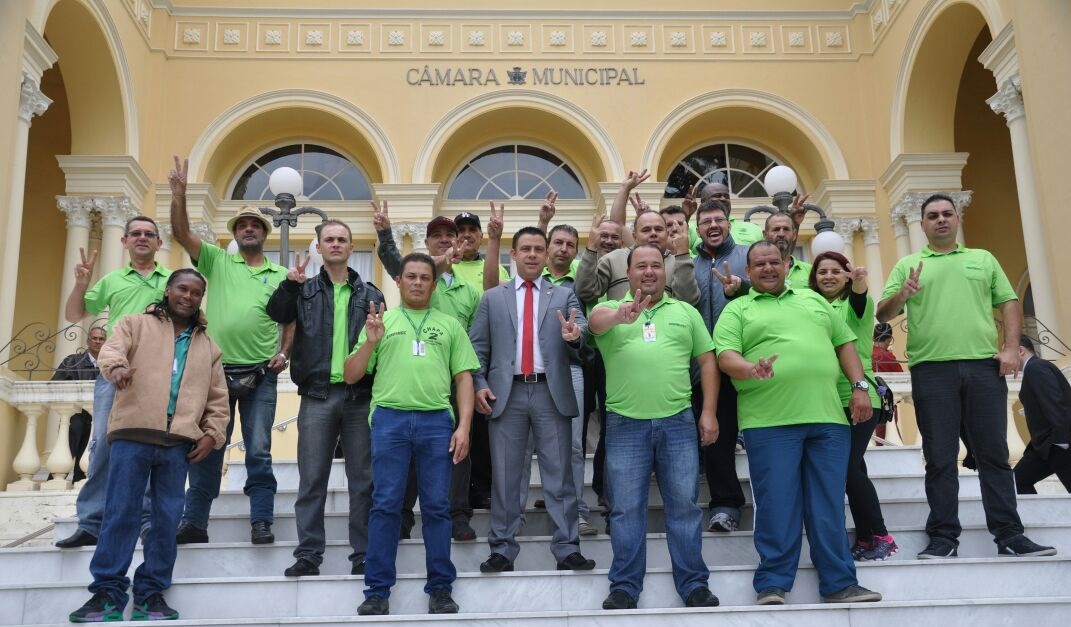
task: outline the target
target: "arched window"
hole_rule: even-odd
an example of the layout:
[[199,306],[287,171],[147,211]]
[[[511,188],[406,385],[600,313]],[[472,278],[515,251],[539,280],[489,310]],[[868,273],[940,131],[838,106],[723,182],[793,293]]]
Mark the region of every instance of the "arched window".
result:
[[526,145],[512,144],[491,148],[468,160],[451,182],[447,196],[451,200],[500,200],[543,199],[549,191],[557,191],[559,199],[582,199],[589,197],[574,169],[561,158],[545,149]]
[[691,187],[701,178],[706,183],[716,182],[728,185],[732,197],[768,197],[768,193],[763,185],[762,180],[768,170],[779,163],[772,157],[754,148],[738,144],[726,143],[719,143],[706,146],[694,151],[679,161],[668,177],[664,197],[671,198],[683,198]]
[[273,149],[254,159],[236,179],[230,196],[231,200],[270,200],[274,198],[268,187],[269,175],[278,167],[289,166],[302,174],[304,184],[303,200],[318,201],[369,200],[372,196],[368,178],[358,165],[335,150],[315,144],[303,143]]

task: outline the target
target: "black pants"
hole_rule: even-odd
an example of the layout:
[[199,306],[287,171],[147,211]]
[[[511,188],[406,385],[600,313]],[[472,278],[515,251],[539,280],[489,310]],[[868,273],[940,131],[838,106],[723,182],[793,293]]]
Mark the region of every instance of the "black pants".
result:
[[474,413],[472,423],[469,458],[470,462],[470,502],[477,503],[484,501],[489,501],[491,493],[492,474],[491,465],[491,456],[487,420],[487,416],[479,413]]
[[[599,413],[600,432],[593,460],[593,469],[592,484],[593,490],[597,496],[605,500],[607,499],[604,476],[606,427],[606,377],[605,366],[600,353],[596,352],[594,357],[585,368],[584,376],[585,384],[585,415],[590,416],[591,412],[597,409]],[[591,404],[589,409],[588,402],[589,398]]]
[[[722,374],[717,406],[719,433],[717,440],[709,446],[701,448],[700,457],[707,479],[710,496],[709,507],[712,511],[728,509],[736,510],[735,517],[739,520],[740,515],[739,511],[745,503],[745,497],[736,470],[736,447],[739,430],[737,408],[737,392],[728,375]],[[699,383],[693,382],[692,405],[697,422],[700,416],[703,402],[702,388]]]
[[1007,384],[999,374],[999,362],[993,359],[919,363],[911,368],[912,390],[926,463],[925,487],[930,510],[926,528],[928,535],[957,545],[962,528],[958,516],[959,487],[957,461],[961,423],[977,462],[984,510],[988,529],[1001,547],[1024,533],[1016,507],[1015,480],[1010,464],[1007,442]]
[[1032,444],[1028,444],[1021,459],[1014,468],[1016,486],[1018,494],[1037,494],[1034,484],[1055,473],[1067,491],[1071,492],[1071,451],[1054,446],[1049,447],[1047,459],[1043,459],[1037,450]]
[[[846,481],[846,492],[858,539],[868,540],[873,536],[884,536],[888,534],[884,521],[879,500],[874,486],[868,475],[864,455],[881,415],[880,409],[873,409],[870,420],[851,426],[851,444]],[[850,409],[844,410],[850,421]]]
[[71,416],[69,427],[69,436],[68,441],[70,450],[74,459],[73,475],[72,479],[76,482],[86,478],[85,474],[80,467],[80,460],[89,443],[92,424],[92,417],[90,413],[83,410]]

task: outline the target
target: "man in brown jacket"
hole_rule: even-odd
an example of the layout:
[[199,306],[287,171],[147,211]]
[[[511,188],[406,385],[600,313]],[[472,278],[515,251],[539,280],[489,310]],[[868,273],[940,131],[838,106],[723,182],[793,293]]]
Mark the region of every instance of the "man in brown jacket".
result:
[[223,447],[229,418],[227,389],[219,348],[206,334],[200,306],[207,283],[195,269],[181,269],[170,275],[161,301],[150,306],[144,314],[123,317],[100,352],[98,364],[103,375],[118,389],[108,423],[108,438],[112,451],[101,534],[90,566],[92,599],[69,616],[72,622],[122,621],[130,583],[127,575],[139,533],[142,502],[148,481],[151,504],[151,528],[143,541],[144,562],[135,571],[133,586],[134,607],[132,620],[178,619],[178,612],[168,607],[161,593],[170,587],[177,550],[175,533],[183,510],[185,481],[189,465],[205,458],[213,448]]

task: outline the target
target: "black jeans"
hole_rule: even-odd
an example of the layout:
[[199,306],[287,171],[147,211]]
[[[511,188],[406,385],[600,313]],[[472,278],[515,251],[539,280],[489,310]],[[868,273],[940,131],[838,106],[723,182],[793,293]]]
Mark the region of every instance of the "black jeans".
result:
[[[737,408],[737,392],[728,375],[722,374],[717,405],[717,415],[719,427],[719,435],[714,443],[701,449],[700,457],[707,479],[710,495],[709,508],[712,513],[724,512],[732,515],[739,522],[740,510],[746,501],[736,470],[736,445],[739,430]],[[697,383],[693,385],[692,404],[693,412],[697,420],[701,413],[703,401],[702,387]]]
[[[864,456],[875,429],[881,417],[880,409],[873,409],[870,420],[851,426],[851,444],[846,481],[846,492],[858,539],[868,540],[873,536],[884,536],[888,534],[884,521],[879,500],[873,484],[868,475]],[[850,411],[846,407],[845,412],[850,422]]]
[[[593,463],[592,488],[596,495],[605,500],[607,499],[605,487],[605,445],[607,412],[605,403],[606,399],[606,379],[605,366],[600,353],[596,352],[594,357],[586,367],[584,374],[586,399],[585,404],[586,415],[590,416],[591,411],[597,408],[599,415],[599,437],[594,455]],[[587,408],[587,400],[590,396],[591,409]],[[586,432],[584,437],[586,442]]]
[[1055,473],[1058,478],[1066,489],[1071,493],[1071,451],[1050,445],[1047,459],[1043,459],[1037,450],[1029,443],[1021,459],[1014,468],[1015,479],[1018,494],[1037,494],[1035,484],[1040,481]]
[[999,374],[999,362],[993,359],[919,363],[911,368],[912,390],[926,463],[925,487],[930,510],[926,530],[931,539],[940,539],[956,545],[962,529],[958,515],[958,472],[957,461],[961,423],[977,462],[987,526],[998,545],[1003,546],[1023,534],[1023,527],[1017,511],[1014,476],[1008,461],[1007,429],[1007,384]]

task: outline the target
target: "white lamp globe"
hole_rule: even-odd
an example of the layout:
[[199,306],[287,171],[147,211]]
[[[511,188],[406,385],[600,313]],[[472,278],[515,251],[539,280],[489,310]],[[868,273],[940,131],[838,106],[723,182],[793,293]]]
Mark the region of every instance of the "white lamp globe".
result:
[[845,242],[839,234],[832,230],[818,232],[811,243],[812,259],[825,252],[834,252],[843,254],[845,246]]
[[323,258],[318,249],[317,244],[317,240],[315,237],[310,243],[308,249],[308,255],[312,263],[309,265],[310,269],[314,266],[323,266]]
[[238,253],[239,248],[238,244],[236,240],[232,239],[228,245],[226,251],[227,249],[228,254],[234,254]]
[[292,195],[296,198],[303,190],[303,184],[301,175],[295,169],[288,167],[280,167],[273,171],[269,179],[269,187],[272,193],[277,196],[284,193]]
[[791,193],[795,191],[797,187],[797,177],[794,171],[790,167],[782,165],[778,165],[770,169],[766,174],[763,183],[768,193],[772,196],[778,193]]

